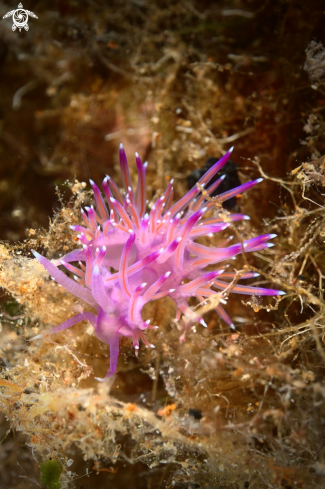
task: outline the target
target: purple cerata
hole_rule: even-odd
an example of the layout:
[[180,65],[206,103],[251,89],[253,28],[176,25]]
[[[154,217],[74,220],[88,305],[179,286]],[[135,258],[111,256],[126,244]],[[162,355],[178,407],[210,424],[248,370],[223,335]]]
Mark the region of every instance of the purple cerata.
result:
[[[86,311],[77,314],[58,326],[44,331],[34,339],[64,330],[83,320],[89,321],[94,328],[95,336],[110,347],[110,367],[105,379],[95,378],[101,382],[116,372],[119,353],[119,337],[131,337],[137,356],[140,338],[148,347],[153,347],[144,334],[144,330],[157,328],[142,319],[142,308],[149,302],[168,296],[177,304],[176,320],[184,316],[184,324],[188,327],[198,322],[206,326],[203,318],[190,308],[187,301],[189,297],[195,297],[202,302],[218,291],[226,291],[224,299],[229,292],[252,295],[266,295],[271,296],[284,295],[282,291],[242,285],[236,283],[229,288],[229,284],[235,277],[235,272],[227,272],[217,264],[232,258],[243,251],[248,252],[260,250],[272,246],[268,241],[277,235],[266,234],[229,246],[229,238],[216,247],[208,247],[196,242],[196,238],[219,232],[227,228],[231,222],[249,218],[242,214],[228,214],[220,207],[220,214],[214,203],[206,199],[197,184],[177,202],[173,204],[173,179],[168,185],[163,195],[148,209],[146,197],[146,177],[147,163],[142,163],[137,152],[135,156],[138,175],[137,188],[133,189],[124,148],[122,144],[119,151],[121,174],[124,191],[120,191],[115,182],[107,175],[102,184],[105,201],[101,192],[94,182],[90,181],[94,195],[95,205],[81,210],[84,227],[77,225],[70,227],[77,232],[81,247],[52,262],[34,251],[34,255],[56,281],[68,291],[95,309],[97,314]],[[215,174],[225,165],[231,154],[232,148],[202,176],[198,183],[211,195],[222,182],[224,175],[211,185],[207,186]],[[221,203],[251,188],[263,180],[259,178],[216,196],[215,200]],[[230,327],[234,328],[233,322],[220,304],[214,309]],[[62,266],[74,274],[74,281],[57,267]],[[257,277],[257,273],[249,272],[241,275],[242,279]],[[216,265],[216,271],[206,271],[206,267]]]

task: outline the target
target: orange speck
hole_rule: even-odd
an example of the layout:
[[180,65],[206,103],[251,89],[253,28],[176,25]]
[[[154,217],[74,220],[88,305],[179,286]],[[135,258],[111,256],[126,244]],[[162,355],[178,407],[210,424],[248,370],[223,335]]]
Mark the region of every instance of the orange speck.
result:
[[41,438],[39,436],[35,435],[31,437],[30,442],[33,444],[37,444],[41,442]]
[[137,409],[137,407],[135,403],[128,403],[125,407],[126,410],[130,412],[135,412]]
[[101,462],[97,461],[94,463],[94,467],[93,465],[92,470],[96,470],[97,473],[101,471],[103,471],[115,474],[116,472],[117,474],[118,469],[110,469],[105,467],[101,468],[100,467],[100,463]]
[[107,45],[107,47],[114,49],[117,49],[118,48],[118,44],[115,44],[117,43],[111,41],[111,43],[110,41]]
[[237,339],[241,336],[238,334],[233,334],[229,336],[227,340],[229,342],[233,342],[237,340],[239,340]]
[[170,415],[172,411],[176,410],[176,404],[169,404],[171,405],[167,405],[164,409],[159,409],[158,411],[158,415],[163,416],[168,416]]
[[241,376],[243,373],[243,369],[241,368],[239,368],[235,370],[232,375],[236,377]]

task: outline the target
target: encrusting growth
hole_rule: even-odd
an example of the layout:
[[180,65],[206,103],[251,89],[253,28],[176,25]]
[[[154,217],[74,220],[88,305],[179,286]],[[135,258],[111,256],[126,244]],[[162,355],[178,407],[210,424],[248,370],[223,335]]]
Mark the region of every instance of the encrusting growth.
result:
[[[33,251],[34,255],[58,283],[68,291],[94,308],[97,314],[85,311],[76,315],[60,325],[43,332],[34,339],[64,330],[83,320],[89,321],[93,326],[96,337],[110,346],[110,367],[104,380],[116,372],[119,352],[119,336],[131,337],[137,355],[140,338],[148,347],[153,347],[144,335],[144,330],[157,328],[142,319],[142,310],[145,304],[168,295],[177,305],[176,320],[184,314],[185,324],[190,325],[199,322],[206,327],[204,320],[188,306],[187,298],[193,296],[202,301],[217,292],[213,289],[224,291],[236,275],[219,267],[214,271],[205,271],[207,266],[229,260],[239,253],[260,250],[273,245],[267,242],[277,235],[267,234],[226,247],[229,240],[224,241],[220,247],[210,248],[194,242],[197,237],[221,231],[230,225],[219,216],[204,218],[204,214],[213,208],[214,203],[206,200],[197,185],[172,206],[173,180],[169,184],[165,192],[155,203],[147,214],[146,185],[147,163],[143,164],[136,152],[138,183],[134,192],[124,149],[120,144],[120,165],[124,192],[122,193],[110,177],[104,178],[103,187],[106,203],[96,183],[90,181],[94,195],[95,205],[81,210],[84,227],[77,225],[71,228],[77,232],[82,247],[53,262]],[[230,156],[232,148],[202,176],[198,183],[210,194],[221,184],[224,175],[207,188],[208,183],[225,164]],[[284,295],[283,291],[234,284],[230,292],[252,295]],[[222,202],[247,190],[263,180],[257,179],[218,195],[217,201]],[[232,321],[222,306],[218,305],[216,310],[219,315],[230,327],[234,328]],[[240,213],[227,216],[227,221],[235,221],[248,218]],[[61,265],[74,274],[74,281],[59,269]],[[256,273],[244,273],[241,278],[257,277]],[[77,261],[79,266],[71,265]]]

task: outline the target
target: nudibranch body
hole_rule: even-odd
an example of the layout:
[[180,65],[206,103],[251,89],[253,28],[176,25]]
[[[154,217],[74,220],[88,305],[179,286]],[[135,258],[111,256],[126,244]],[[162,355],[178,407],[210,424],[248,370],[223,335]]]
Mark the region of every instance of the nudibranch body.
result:
[[[90,181],[94,195],[95,205],[81,211],[84,226],[72,226],[83,246],[52,262],[34,251],[35,256],[57,282],[68,291],[95,309],[97,314],[85,311],[74,316],[58,326],[42,332],[38,337],[59,332],[83,320],[89,321],[93,326],[96,337],[110,346],[110,368],[104,380],[116,372],[119,352],[119,338],[123,336],[131,338],[137,355],[140,339],[148,346],[153,347],[144,335],[144,330],[157,328],[142,319],[142,309],[146,303],[168,296],[175,301],[177,307],[176,321],[183,315],[185,324],[192,325],[198,322],[205,326],[204,319],[189,307],[187,299],[194,296],[201,302],[218,291],[224,291],[235,276],[235,272],[227,272],[220,264],[240,253],[261,250],[273,245],[268,241],[277,235],[265,234],[227,247],[229,239],[214,248],[197,243],[196,238],[217,233],[227,228],[231,222],[248,218],[242,214],[228,214],[225,220],[225,211],[218,213],[214,202],[207,200],[201,192],[202,186],[210,196],[223,181],[224,175],[209,186],[210,179],[225,165],[231,154],[231,149],[203,175],[195,186],[177,202],[173,204],[173,180],[171,180],[164,193],[147,212],[146,187],[146,177],[147,163],[143,164],[136,153],[136,163],[138,174],[137,186],[134,190],[124,149],[121,144],[119,153],[122,180],[124,192],[120,191],[117,185],[109,176],[103,180],[103,195],[95,183]],[[236,284],[231,287],[231,292],[252,295],[284,295],[283,291]],[[243,184],[217,196],[216,200],[221,203],[251,188],[263,179],[258,179]],[[229,326],[234,328],[232,321],[222,306],[218,305],[215,310]],[[74,274],[74,281],[59,269],[61,265]],[[255,273],[248,272],[241,275],[242,279],[256,277]],[[209,265],[216,265],[215,271],[205,271]]]

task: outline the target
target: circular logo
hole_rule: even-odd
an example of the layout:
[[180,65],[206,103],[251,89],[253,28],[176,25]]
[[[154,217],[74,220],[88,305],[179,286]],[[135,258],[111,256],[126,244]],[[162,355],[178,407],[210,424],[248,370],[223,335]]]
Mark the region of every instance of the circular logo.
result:
[[18,9],[14,12],[13,17],[13,21],[16,26],[16,27],[20,28],[25,27],[28,21],[28,16],[27,12],[23,9]]
[[14,31],[18,28],[20,33],[22,28],[24,28],[28,32],[29,28],[28,22],[29,16],[37,19],[38,17],[32,12],[28,10],[23,9],[23,5],[19,2],[18,8],[9,12],[6,13],[3,17],[3,19],[5,19],[11,16],[12,16],[13,21],[12,30]]

